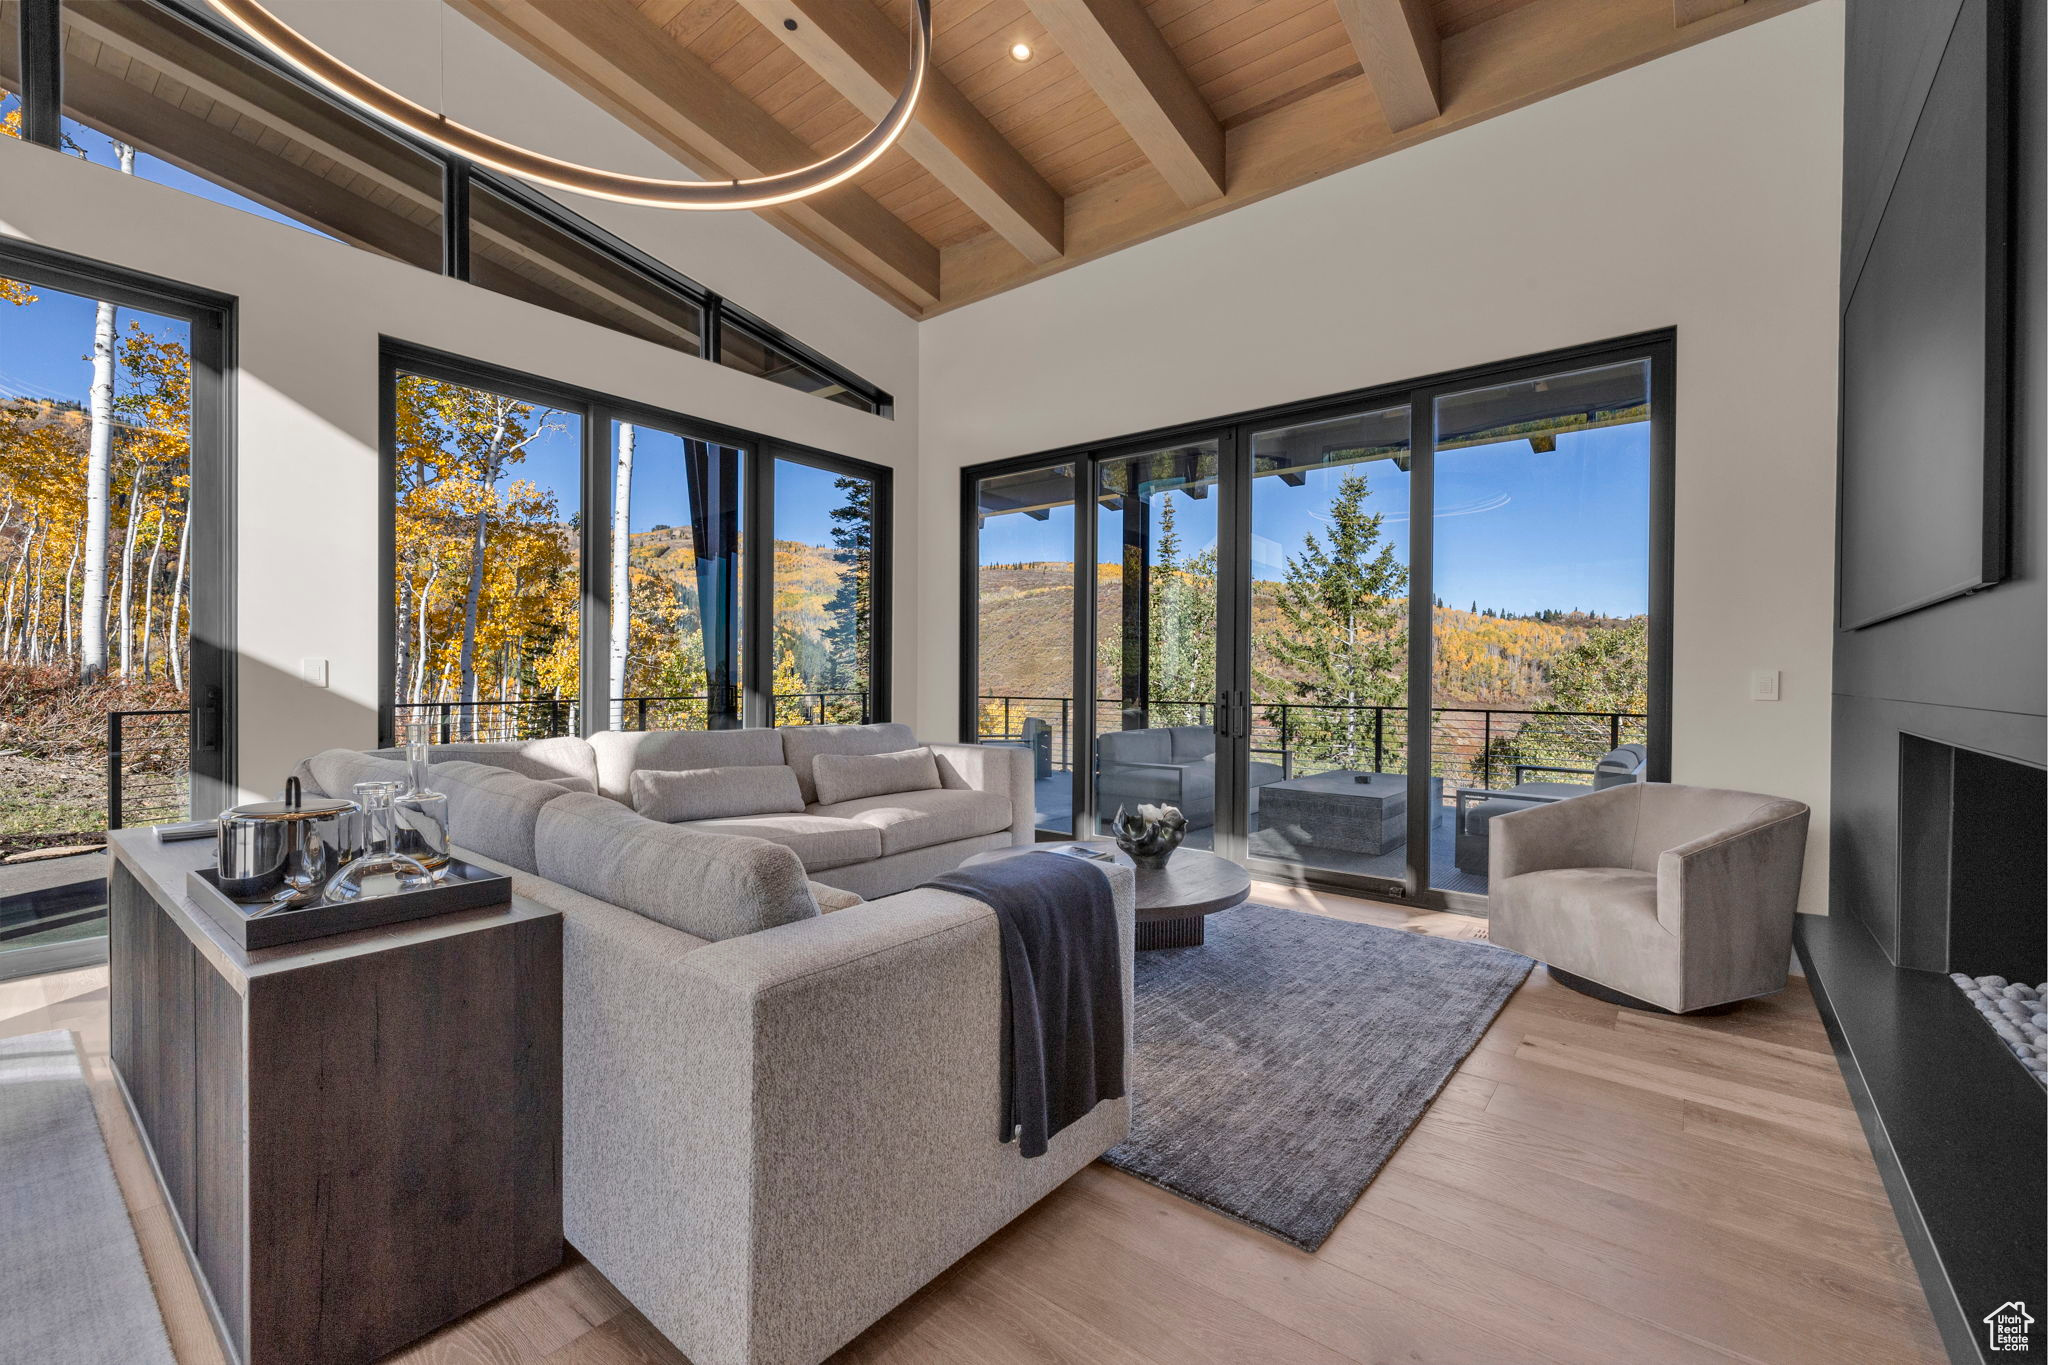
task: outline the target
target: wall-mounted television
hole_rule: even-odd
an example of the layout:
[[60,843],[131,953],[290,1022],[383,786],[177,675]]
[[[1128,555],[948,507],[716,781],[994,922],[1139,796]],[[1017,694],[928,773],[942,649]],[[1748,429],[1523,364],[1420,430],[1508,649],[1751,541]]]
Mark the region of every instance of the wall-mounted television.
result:
[[2012,97],[2015,38],[2009,0],[1963,0],[1879,216],[1847,273],[1842,321],[1838,625],[1857,630],[1997,583],[2008,575],[2012,428],[2009,404]]

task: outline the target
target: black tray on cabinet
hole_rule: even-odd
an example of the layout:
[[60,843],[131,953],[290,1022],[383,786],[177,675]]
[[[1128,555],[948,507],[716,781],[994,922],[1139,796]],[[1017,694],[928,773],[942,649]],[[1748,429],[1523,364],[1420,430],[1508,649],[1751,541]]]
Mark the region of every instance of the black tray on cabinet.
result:
[[347,902],[331,902],[318,898],[302,904],[283,907],[235,901],[221,891],[215,866],[194,870],[186,876],[190,897],[246,951],[436,916],[454,911],[509,904],[512,892],[512,878],[459,860],[453,860],[433,886],[414,891],[398,891]]

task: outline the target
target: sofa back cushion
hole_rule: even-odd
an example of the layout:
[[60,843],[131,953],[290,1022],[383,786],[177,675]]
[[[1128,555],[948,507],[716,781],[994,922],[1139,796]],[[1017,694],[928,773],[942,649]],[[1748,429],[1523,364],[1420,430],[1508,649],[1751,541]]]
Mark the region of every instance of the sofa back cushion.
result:
[[914,748],[918,743],[909,726],[897,722],[867,725],[794,726],[772,732],[782,736],[784,760],[795,772],[806,804],[819,803],[813,767],[816,756],[824,753],[866,755],[891,753]]
[[716,731],[661,730],[651,731],[607,731],[593,734],[588,741],[595,755],[597,791],[618,802],[631,803],[631,775],[638,770],[676,771],[720,767],[754,767],[784,764],[782,732],[775,729],[741,729]]
[[[554,799],[575,793],[560,783],[571,779],[536,779],[493,765],[462,760],[433,764],[432,781],[449,799],[450,840],[460,849],[535,872],[534,831],[539,810]],[[339,749],[322,752],[302,762],[295,771],[309,795],[316,792],[351,800],[355,783],[376,780],[410,781],[406,763],[373,753]]]
[[644,769],[633,772],[630,779],[631,804],[636,812],[662,824],[732,817],[803,812],[804,804],[793,771],[783,765],[768,766],[740,766],[668,771]]
[[942,783],[935,758],[929,748],[920,747],[901,751],[869,755],[822,753],[813,758],[813,779],[818,804],[829,805],[871,797],[940,789]]
[[1205,726],[1178,726],[1170,728],[1172,762],[1176,764],[1188,764],[1214,756],[1216,745],[1215,734],[1212,728]]
[[[435,765],[461,761],[502,768],[533,779],[568,784],[568,790],[597,790],[596,757],[588,741],[576,736],[560,736],[526,741],[488,742],[456,742],[429,745],[429,761]],[[398,747],[370,751],[373,756],[404,760],[404,748]]]
[[457,761],[432,765],[433,786],[448,796],[451,843],[528,872],[537,872],[535,849],[537,819],[543,809],[553,801],[579,795],[554,781],[537,779],[495,766],[476,762]]
[[300,779],[303,796],[322,794],[330,798],[353,799],[353,787],[358,783],[370,781],[407,781],[408,767],[401,761],[374,753],[345,749],[331,749],[314,755],[299,764],[293,775]]
[[597,795],[564,795],[541,811],[537,832],[538,875],[696,937],[718,942],[819,915],[818,907],[809,890],[802,863],[792,850],[757,839],[701,833],[651,821],[615,802]]

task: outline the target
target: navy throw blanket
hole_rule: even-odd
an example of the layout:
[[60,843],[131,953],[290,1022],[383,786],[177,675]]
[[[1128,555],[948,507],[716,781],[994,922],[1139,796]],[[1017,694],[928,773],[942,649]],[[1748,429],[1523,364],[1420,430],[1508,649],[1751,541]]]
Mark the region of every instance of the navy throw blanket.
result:
[[956,870],[926,884],[989,904],[999,920],[1004,1004],[1003,1142],[1016,1135],[1024,1158],[1043,1156],[1050,1137],[1090,1113],[1099,1101],[1124,1096],[1125,1026],[1119,935],[1111,886],[1103,872],[1081,860],[1056,853],[1028,853]]

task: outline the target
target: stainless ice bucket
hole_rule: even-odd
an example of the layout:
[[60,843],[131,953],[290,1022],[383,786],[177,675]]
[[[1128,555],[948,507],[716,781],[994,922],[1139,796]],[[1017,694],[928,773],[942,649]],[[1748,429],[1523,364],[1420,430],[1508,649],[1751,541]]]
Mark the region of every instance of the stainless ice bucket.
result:
[[318,798],[303,801],[298,778],[288,779],[283,801],[244,804],[223,812],[218,819],[217,864],[220,889],[233,899],[247,901],[268,899],[284,891],[302,892],[319,887],[333,870],[331,851],[351,846],[352,817],[359,808],[354,801]]

